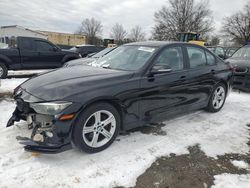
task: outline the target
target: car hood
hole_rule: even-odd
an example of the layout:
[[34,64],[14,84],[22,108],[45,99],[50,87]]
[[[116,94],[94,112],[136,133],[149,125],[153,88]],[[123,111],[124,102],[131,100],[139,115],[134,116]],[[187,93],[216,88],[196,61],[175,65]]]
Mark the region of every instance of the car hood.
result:
[[230,58],[226,60],[232,65],[238,67],[250,67],[250,60],[239,59],[235,58]]
[[96,58],[79,58],[81,59],[72,60],[68,62],[63,66],[65,67],[69,67],[79,65],[87,65],[89,63],[96,61]]
[[104,87],[117,82],[129,79],[133,74],[132,72],[114,70],[95,67],[87,66],[71,66],[73,67],[62,68],[48,72],[32,78],[20,85],[21,89],[40,99],[45,101],[62,100],[71,96],[82,92],[86,92],[97,88]]

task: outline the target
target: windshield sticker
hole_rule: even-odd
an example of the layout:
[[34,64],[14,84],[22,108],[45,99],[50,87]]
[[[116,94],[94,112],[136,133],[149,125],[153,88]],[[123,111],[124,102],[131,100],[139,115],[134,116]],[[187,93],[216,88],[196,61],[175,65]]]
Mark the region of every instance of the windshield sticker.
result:
[[152,53],[153,52],[155,51],[155,48],[145,47],[142,47],[138,48],[138,50]]

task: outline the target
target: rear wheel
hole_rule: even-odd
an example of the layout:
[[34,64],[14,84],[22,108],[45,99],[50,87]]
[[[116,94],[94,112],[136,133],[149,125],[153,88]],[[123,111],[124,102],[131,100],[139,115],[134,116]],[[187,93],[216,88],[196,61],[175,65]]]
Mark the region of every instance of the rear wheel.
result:
[[73,131],[73,141],[76,146],[82,150],[88,153],[94,153],[99,152],[105,149],[110,146],[118,134],[120,126],[120,116],[116,109],[111,105],[107,103],[98,103],[91,106],[82,112],[75,125]]
[[217,112],[221,110],[221,109],[224,105],[226,98],[226,88],[224,84],[220,83],[214,88],[213,92],[210,98],[209,103],[207,107],[207,111],[212,112]]
[[1,79],[5,79],[7,77],[8,71],[8,70],[5,64],[0,62],[0,77]]

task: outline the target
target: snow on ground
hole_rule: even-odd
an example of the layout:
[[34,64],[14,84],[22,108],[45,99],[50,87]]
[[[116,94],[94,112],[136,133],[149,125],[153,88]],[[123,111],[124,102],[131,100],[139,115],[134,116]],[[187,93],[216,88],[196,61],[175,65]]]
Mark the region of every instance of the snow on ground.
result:
[[[0,79],[0,93],[12,93],[15,88],[23,82],[29,78],[12,78],[10,79]],[[13,71],[8,71],[8,76],[14,77],[15,76],[20,76],[24,75],[28,77],[31,75],[42,73],[49,71],[49,69],[46,69],[42,70],[31,70]]]
[[250,174],[245,175],[229,174],[223,174],[219,175],[216,175],[215,178],[215,185],[211,187],[213,188],[249,188],[250,186]]
[[[5,128],[7,120],[14,109],[14,105],[12,101],[0,101],[0,187],[13,187],[20,184],[24,187],[104,187],[123,186],[127,187],[135,185],[136,179],[141,174],[155,161],[157,157],[164,156],[174,153],[178,155],[188,153],[187,147],[199,144],[202,150],[209,156],[214,157],[228,153],[236,153],[245,154],[250,150],[247,144],[249,137],[249,133],[247,125],[250,121],[249,110],[250,112],[250,94],[238,93],[231,93],[223,109],[219,112],[214,114],[200,111],[174,119],[165,122],[166,126],[162,128],[168,135],[149,135],[136,132],[126,136],[120,136],[107,150],[94,154],[81,153],[76,149],[53,155],[44,155],[35,156],[28,152],[23,151],[22,146],[17,143],[15,137],[19,135],[26,136],[29,132],[25,126],[16,126],[9,128]],[[238,183],[242,180],[242,188],[250,180],[249,176],[216,175],[215,188],[219,187],[223,183]],[[231,180],[227,176],[233,176]]]
[[231,163],[235,166],[241,169],[249,169],[249,164],[244,161],[234,160],[232,160]]
[[0,82],[0,93],[13,93],[13,91],[15,88],[26,80],[27,80],[27,78],[17,79],[13,78],[11,79],[1,79]]
[[40,70],[28,70],[14,71],[8,71],[8,75],[10,76],[14,76],[27,75],[37,74],[45,72],[51,70],[49,69],[44,69]]

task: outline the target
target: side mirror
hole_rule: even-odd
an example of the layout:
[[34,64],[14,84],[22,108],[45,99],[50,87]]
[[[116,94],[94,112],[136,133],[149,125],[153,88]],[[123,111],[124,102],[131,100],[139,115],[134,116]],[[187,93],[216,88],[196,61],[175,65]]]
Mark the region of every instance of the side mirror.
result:
[[55,45],[53,48],[54,53],[55,52],[59,51],[59,50]]
[[168,73],[172,71],[171,67],[167,65],[157,65],[153,66],[152,70],[149,72],[152,74],[157,74]]

